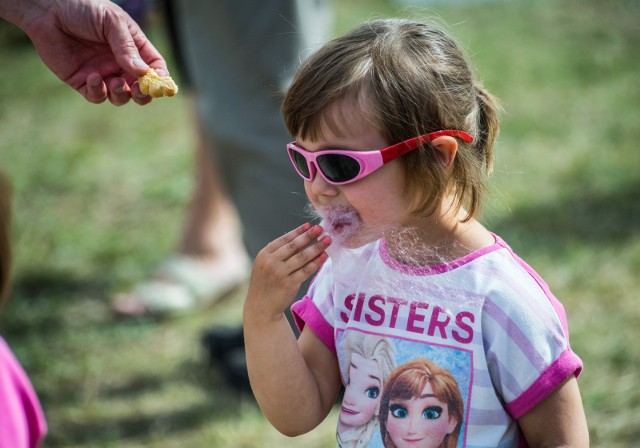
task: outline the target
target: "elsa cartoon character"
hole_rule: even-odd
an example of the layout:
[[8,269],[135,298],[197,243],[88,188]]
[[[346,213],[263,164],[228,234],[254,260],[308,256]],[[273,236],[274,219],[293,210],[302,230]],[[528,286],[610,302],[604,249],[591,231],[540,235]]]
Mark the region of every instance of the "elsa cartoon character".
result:
[[378,429],[380,399],[384,382],[395,366],[394,356],[395,350],[390,340],[386,338],[349,330],[342,345],[349,354],[344,396],[338,422],[338,446],[344,448],[352,448],[366,446]]
[[380,407],[380,430],[385,448],[453,448],[457,446],[463,420],[463,402],[457,382],[448,370],[427,359],[417,358],[394,369],[385,382]]

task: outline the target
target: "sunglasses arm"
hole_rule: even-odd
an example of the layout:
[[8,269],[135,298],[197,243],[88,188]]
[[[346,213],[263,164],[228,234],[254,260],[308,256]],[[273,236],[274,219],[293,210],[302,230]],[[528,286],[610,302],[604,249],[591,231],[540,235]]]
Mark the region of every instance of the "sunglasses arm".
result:
[[415,149],[419,146],[442,136],[450,136],[460,138],[465,142],[470,143],[473,141],[473,137],[464,131],[456,130],[441,130],[406,140],[386,148],[380,151],[382,157],[385,164]]
[[431,140],[427,138],[427,135],[417,137],[403,141],[394,145],[388,147],[380,151],[383,161],[384,165],[385,164],[415,149],[422,144]]

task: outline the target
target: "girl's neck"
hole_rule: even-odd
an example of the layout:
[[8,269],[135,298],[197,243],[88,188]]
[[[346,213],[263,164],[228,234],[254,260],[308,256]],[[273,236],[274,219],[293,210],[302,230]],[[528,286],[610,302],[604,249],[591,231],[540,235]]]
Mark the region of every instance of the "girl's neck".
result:
[[462,222],[467,213],[464,209],[450,211],[446,213],[436,213],[432,216],[416,220],[404,229],[390,232],[385,235],[386,245],[392,257],[403,264],[418,266],[432,266],[451,262],[464,256],[495,243],[493,235],[474,219]]

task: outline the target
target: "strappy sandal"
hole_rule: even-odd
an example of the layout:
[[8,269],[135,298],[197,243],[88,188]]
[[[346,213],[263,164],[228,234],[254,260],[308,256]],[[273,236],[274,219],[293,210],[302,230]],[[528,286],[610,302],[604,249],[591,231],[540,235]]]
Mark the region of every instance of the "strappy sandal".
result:
[[225,273],[212,272],[210,267],[205,266],[201,261],[185,256],[175,255],[163,263],[157,270],[152,279],[141,283],[135,287],[132,292],[118,295],[113,302],[112,308],[115,314],[122,316],[140,317],[145,316],[162,316],[186,313],[215,303],[232,292],[247,281],[250,270],[248,260],[225,264]]

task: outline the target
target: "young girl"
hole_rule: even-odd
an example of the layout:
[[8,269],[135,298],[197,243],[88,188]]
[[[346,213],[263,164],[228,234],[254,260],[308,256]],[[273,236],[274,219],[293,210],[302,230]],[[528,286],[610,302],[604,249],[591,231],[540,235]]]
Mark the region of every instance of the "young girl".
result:
[[[47,429],[44,415],[37,397],[27,376],[3,338],[0,335],[0,448],[35,448],[40,446]],[[10,213],[10,189],[4,177],[0,172],[0,308],[6,298],[10,285],[11,257],[9,229]]]
[[[304,225],[271,242],[256,257],[244,309],[244,327],[248,369],[254,394],[267,418],[282,433],[293,436],[313,430],[329,413],[341,387],[345,334],[359,331],[387,338],[393,342],[396,366],[425,357],[451,372],[459,386],[464,407],[458,445],[479,447],[536,446],[588,446],[588,432],[576,378],[582,369],[582,361],[570,350],[565,311],[540,277],[515,254],[504,241],[476,221],[483,195],[483,183],[492,166],[492,148],[498,132],[497,106],[491,95],[476,81],[458,45],[437,26],[408,20],[379,20],[362,25],[346,35],[328,43],[302,65],[285,97],[282,109],[288,129],[297,140],[287,146],[290,159],[303,180],[308,198],[322,220],[321,225]],[[318,270],[305,298],[292,307],[302,333],[297,341],[284,315],[301,283]],[[419,440],[406,440],[417,447]]]

